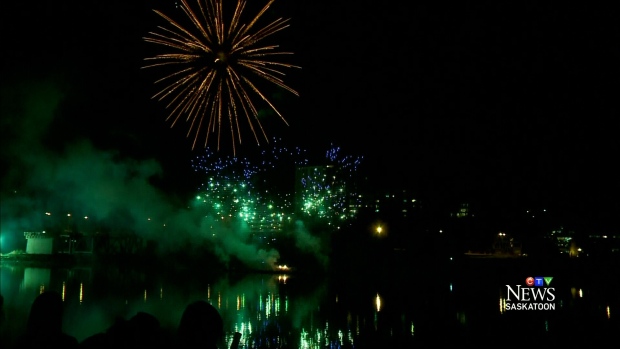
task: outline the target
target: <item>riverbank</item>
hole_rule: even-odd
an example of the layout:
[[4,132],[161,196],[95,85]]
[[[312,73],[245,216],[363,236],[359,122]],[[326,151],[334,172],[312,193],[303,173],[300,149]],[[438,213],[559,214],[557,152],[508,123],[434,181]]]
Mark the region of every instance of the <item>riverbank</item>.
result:
[[15,253],[6,254],[0,255],[0,263],[8,263],[34,267],[38,266],[53,267],[71,267],[86,264],[90,264],[93,260],[93,256],[90,254],[40,254]]

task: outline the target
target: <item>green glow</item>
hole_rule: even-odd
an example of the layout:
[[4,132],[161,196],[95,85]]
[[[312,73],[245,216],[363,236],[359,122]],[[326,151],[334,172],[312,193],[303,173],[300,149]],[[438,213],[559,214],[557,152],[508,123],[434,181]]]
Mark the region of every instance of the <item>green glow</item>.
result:
[[[285,230],[287,226],[300,219],[308,223],[318,223],[324,226],[338,228],[346,221],[356,217],[356,211],[350,207],[355,206],[354,200],[358,200],[358,195],[351,193],[349,188],[353,186],[338,166],[315,166],[311,167],[297,167],[296,172],[296,178],[304,178],[303,185],[301,180],[296,180],[297,184],[293,193],[278,193],[267,188],[261,189],[257,188],[255,181],[263,188],[263,182],[259,180],[250,180],[236,176],[232,173],[220,173],[216,176],[210,177],[196,197],[202,198],[204,203],[205,217],[214,215],[226,218],[226,222],[235,223],[230,219],[235,219],[243,223],[254,233],[275,233]],[[332,223],[337,222],[341,222],[336,225]]]

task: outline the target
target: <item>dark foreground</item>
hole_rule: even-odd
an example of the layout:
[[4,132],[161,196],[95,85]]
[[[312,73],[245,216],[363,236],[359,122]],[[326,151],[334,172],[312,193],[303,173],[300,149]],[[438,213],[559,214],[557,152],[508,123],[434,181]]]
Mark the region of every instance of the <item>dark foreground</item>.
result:
[[[153,315],[159,322],[164,333],[174,334],[183,308],[192,301],[202,298],[214,304],[223,315],[229,347],[233,332],[242,331],[241,348],[498,348],[519,348],[531,344],[556,347],[600,347],[609,343],[618,343],[620,298],[619,262],[614,259],[502,258],[481,258],[421,256],[396,251],[369,257],[362,263],[338,263],[325,270],[298,267],[288,274],[267,274],[234,269],[214,271],[205,265],[197,263],[183,267],[174,264],[168,269],[138,267],[120,263],[71,266],[46,266],[36,262],[2,262],[2,294],[5,299],[2,343],[9,347],[13,337],[24,329],[29,306],[42,288],[57,290],[65,293],[64,329],[81,342],[91,335],[110,329],[115,323],[115,317],[128,321],[141,312]],[[551,276],[556,295],[554,311],[506,311],[506,285],[523,284],[527,276]]]

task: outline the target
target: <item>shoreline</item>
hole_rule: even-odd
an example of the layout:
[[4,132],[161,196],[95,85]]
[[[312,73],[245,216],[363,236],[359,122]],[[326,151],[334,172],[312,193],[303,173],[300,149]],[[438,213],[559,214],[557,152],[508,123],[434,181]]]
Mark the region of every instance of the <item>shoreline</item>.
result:
[[[512,266],[534,267],[538,269],[565,269],[595,267],[609,270],[620,266],[620,255],[577,257],[572,258],[561,255],[531,256],[523,256],[488,254],[464,253],[448,260],[437,255],[418,255],[412,254],[407,257],[400,254],[395,254],[392,263],[403,264],[414,264],[420,262],[436,262],[435,266],[449,265],[451,269],[466,269],[481,264],[489,264],[497,266],[498,268]],[[152,263],[153,259],[137,255],[119,256],[96,256],[92,254],[31,254],[21,253],[0,255],[0,264],[8,264],[37,267],[73,267],[107,265],[119,265],[125,267],[168,267],[173,268],[178,267],[177,263],[165,264],[167,257],[156,258],[157,263]],[[287,270],[272,270],[254,269],[233,264],[227,267],[223,265],[218,266],[224,271],[235,272],[254,272],[278,274],[301,273],[306,269],[301,266],[293,267]],[[355,269],[355,260],[351,259],[342,264],[334,260],[331,268]],[[186,260],[190,266],[210,262],[206,260]],[[313,267],[309,265],[309,269],[316,271]],[[185,265],[183,269],[189,268]]]

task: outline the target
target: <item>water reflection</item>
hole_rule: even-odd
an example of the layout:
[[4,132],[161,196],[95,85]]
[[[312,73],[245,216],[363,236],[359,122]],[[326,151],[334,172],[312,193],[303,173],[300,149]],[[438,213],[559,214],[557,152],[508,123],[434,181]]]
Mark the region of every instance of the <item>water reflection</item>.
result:
[[228,342],[232,341],[234,332],[242,333],[240,348],[277,347],[304,347],[313,348],[322,345],[326,332],[320,324],[318,314],[320,298],[324,297],[325,283],[285,275],[251,274],[240,276],[225,275],[217,278],[203,278],[198,273],[180,281],[154,274],[114,270],[85,268],[73,269],[52,269],[1,265],[1,291],[5,300],[6,326],[3,330],[3,343],[11,343],[15,334],[23,331],[30,305],[36,296],[46,290],[57,290],[65,303],[64,329],[81,340],[93,334],[105,331],[114,321],[115,317],[129,318],[139,311],[144,311],[155,315],[164,327],[171,331],[175,330],[185,306],[196,299],[204,299],[216,306],[224,318]]
[[297,274],[226,274],[214,276],[195,270],[173,275],[158,271],[123,270],[115,267],[56,269],[0,265],[1,292],[4,298],[5,314],[0,345],[10,344],[16,334],[22,333],[30,305],[38,294],[48,289],[60,292],[65,305],[64,329],[80,341],[93,334],[105,331],[117,317],[129,318],[141,310],[156,316],[164,328],[174,331],[187,304],[199,299],[207,300],[219,310],[223,317],[228,347],[232,343],[234,332],[242,333],[239,348],[374,348],[386,345],[408,347],[421,343],[458,347],[482,341],[489,344],[516,333],[526,333],[549,344],[571,342],[565,336],[578,334],[583,338],[604,338],[620,328],[610,309],[617,306],[618,296],[601,296],[603,289],[567,283],[557,287],[557,310],[544,312],[517,312],[506,309],[505,281],[489,280],[482,288],[475,278],[441,275],[433,279],[400,279],[389,276],[368,274],[356,278],[340,276],[331,278]]

